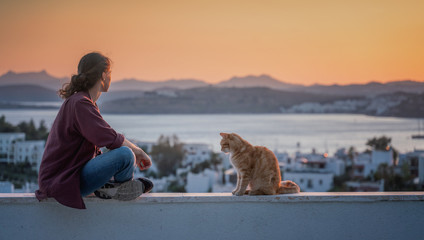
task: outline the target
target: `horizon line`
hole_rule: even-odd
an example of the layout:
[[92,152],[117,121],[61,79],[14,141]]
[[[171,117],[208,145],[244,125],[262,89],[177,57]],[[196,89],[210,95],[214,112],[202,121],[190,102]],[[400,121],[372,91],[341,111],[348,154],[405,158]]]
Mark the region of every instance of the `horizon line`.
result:
[[[346,84],[330,83],[326,84],[317,82],[310,84],[295,83],[291,82],[282,81],[266,73],[256,75],[254,74],[247,74],[242,76],[234,75],[227,79],[216,82],[212,82],[198,78],[177,78],[173,77],[168,79],[162,80],[147,80],[141,79],[134,77],[127,77],[120,79],[111,79],[115,83],[124,81],[133,80],[142,82],[157,83],[169,81],[175,80],[174,81],[192,80],[199,81],[212,85],[216,85],[230,80],[234,78],[244,78],[252,76],[253,77],[267,76],[279,82],[284,84],[288,84],[306,86],[306,87],[319,85],[324,86],[338,86],[361,85],[365,85],[373,83],[386,84],[396,82],[405,82],[409,81],[416,82],[424,82],[424,80],[416,80],[408,78],[401,80],[391,80],[385,81],[371,80],[363,82],[355,82]],[[3,73],[0,73],[0,77],[1,77],[9,73],[20,74],[37,73],[41,73],[45,72],[48,75],[55,78],[70,78],[73,74],[69,76],[63,76],[61,77],[55,76],[50,73],[45,69],[37,71],[26,71],[18,72],[13,70],[9,70]]]

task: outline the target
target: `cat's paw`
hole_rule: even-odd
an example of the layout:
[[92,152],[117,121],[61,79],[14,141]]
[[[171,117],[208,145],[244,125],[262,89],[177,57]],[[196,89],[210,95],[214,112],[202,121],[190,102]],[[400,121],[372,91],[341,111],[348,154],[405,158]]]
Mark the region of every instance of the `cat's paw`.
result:
[[244,195],[245,192],[243,191],[239,191],[235,192],[236,197],[237,196],[241,196]]
[[236,195],[237,190],[233,190],[232,193],[232,195]]

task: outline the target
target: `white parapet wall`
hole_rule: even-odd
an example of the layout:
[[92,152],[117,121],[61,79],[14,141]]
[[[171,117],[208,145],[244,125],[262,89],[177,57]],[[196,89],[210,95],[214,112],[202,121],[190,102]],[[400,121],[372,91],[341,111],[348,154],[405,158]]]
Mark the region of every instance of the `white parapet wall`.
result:
[[184,193],[165,193],[147,194],[136,200],[127,202],[121,202],[113,200],[103,200],[92,197],[85,199],[87,210],[78,210],[65,207],[50,199],[39,203],[32,194],[0,194],[0,239],[91,239],[120,239],[124,240],[161,239],[198,239],[202,240],[241,239],[300,239],[304,240],[315,239],[335,240],[348,239],[390,240],[395,239],[424,239],[424,192],[379,192],[377,193],[307,193],[267,196],[245,196],[239,197],[226,193],[219,194],[211,193],[202,194]]

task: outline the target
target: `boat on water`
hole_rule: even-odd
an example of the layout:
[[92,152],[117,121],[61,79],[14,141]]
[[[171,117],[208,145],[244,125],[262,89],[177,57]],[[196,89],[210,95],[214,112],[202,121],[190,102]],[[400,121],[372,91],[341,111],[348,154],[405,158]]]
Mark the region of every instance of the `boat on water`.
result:
[[412,135],[412,139],[424,139],[424,134],[421,134],[421,128],[422,122],[421,124],[422,120],[421,118],[418,122],[418,124],[419,134],[416,134]]

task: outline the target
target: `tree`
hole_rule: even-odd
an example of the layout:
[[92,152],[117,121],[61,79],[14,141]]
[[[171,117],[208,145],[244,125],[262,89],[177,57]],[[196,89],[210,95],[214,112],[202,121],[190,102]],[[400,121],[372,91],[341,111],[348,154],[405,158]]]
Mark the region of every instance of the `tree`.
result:
[[27,141],[28,140],[47,140],[48,135],[49,133],[44,120],[41,120],[38,129],[37,129],[33,120],[32,118],[29,122],[22,121],[16,126],[6,121],[5,117],[3,114],[0,118],[0,132],[21,132],[25,133]]
[[202,162],[197,164],[192,168],[191,172],[197,174],[204,171],[206,169],[211,167],[211,165],[210,161],[204,161]]
[[381,136],[383,137],[377,138],[375,137],[367,141],[366,145],[371,147],[376,150],[381,151],[389,151],[391,148],[393,152],[393,157],[395,164],[397,161],[398,155],[399,155],[397,150],[394,148],[390,146],[391,140],[392,139],[385,136]]
[[167,191],[170,192],[186,192],[185,186],[184,185],[180,185],[177,179],[176,181],[174,181],[170,182],[169,186],[167,187]]
[[184,156],[183,148],[183,144],[181,143],[176,135],[171,136],[173,137],[165,136],[161,135],[158,140],[157,144],[153,145],[151,153],[152,159],[155,163],[157,167],[159,172],[159,176],[168,176],[172,174],[176,175],[176,169],[180,166]]
[[215,170],[217,170],[217,166],[222,163],[222,159],[218,153],[216,153],[212,152],[210,156],[210,161],[213,166],[214,166]]
[[30,123],[24,122],[24,121],[18,124],[18,129],[19,127],[20,131],[26,133],[26,139],[29,140],[38,140],[38,133],[33,120],[32,118],[29,122]]
[[40,121],[40,125],[37,131],[38,133],[38,139],[47,140],[49,133],[49,132],[46,126],[45,127],[45,122],[46,121],[42,120]]
[[412,190],[416,190],[416,186],[413,183],[413,176],[410,175],[409,166],[407,163],[403,164],[401,170],[402,174],[396,173],[394,166],[390,166],[384,163],[379,165],[377,170],[374,176],[377,181],[383,179],[384,179],[384,191],[399,191]]
[[371,147],[372,148],[376,150],[384,151],[388,151],[390,148],[391,138],[385,137],[387,136],[383,136],[379,138],[374,137],[374,138],[368,140],[366,144],[366,145]]
[[351,146],[348,151],[348,159],[352,162],[354,161],[355,157],[357,154],[355,147]]
[[6,119],[4,115],[3,114],[0,118],[0,132],[18,132],[18,128],[17,127],[13,125],[8,122],[6,122]]

